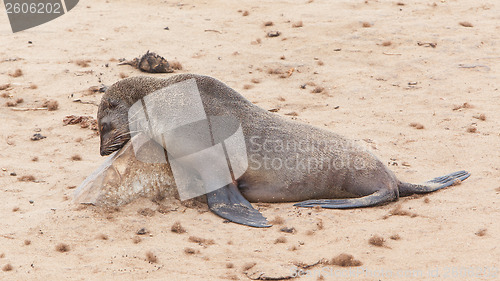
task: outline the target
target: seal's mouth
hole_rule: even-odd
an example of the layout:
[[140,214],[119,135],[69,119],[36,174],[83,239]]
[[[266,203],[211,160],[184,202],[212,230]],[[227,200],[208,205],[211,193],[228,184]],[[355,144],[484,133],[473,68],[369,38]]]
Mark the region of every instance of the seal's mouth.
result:
[[100,154],[101,156],[105,156],[109,155],[114,152],[119,150],[127,143],[123,143],[123,144],[115,146],[100,146]]
[[101,137],[100,152],[100,156],[105,156],[119,150],[124,147],[126,143],[130,140],[130,134],[131,133],[128,132],[117,135],[116,137],[111,138]]

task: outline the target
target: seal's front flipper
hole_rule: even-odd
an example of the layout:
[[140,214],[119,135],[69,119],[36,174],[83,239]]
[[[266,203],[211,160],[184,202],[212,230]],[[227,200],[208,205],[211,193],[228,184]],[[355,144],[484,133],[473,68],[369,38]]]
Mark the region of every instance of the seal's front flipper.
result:
[[254,209],[250,203],[243,197],[237,187],[233,183],[207,194],[207,200],[210,210],[219,216],[235,223],[241,224],[254,227],[268,227],[272,226],[267,222],[267,220],[258,210]]
[[394,193],[387,189],[383,189],[376,192],[370,195],[359,198],[341,199],[331,199],[313,200],[309,200],[301,202],[294,204],[294,206],[301,207],[314,207],[319,206],[323,208],[332,209],[341,209],[356,208],[373,206],[392,201],[395,199]]

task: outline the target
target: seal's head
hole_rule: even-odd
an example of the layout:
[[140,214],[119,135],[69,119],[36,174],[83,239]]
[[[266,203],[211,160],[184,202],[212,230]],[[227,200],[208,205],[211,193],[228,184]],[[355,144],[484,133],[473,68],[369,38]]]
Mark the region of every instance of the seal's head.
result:
[[127,78],[119,81],[108,88],[102,98],[97,114],[98,128],[100,135],[100,154],[103,156],[108,155],[122,148],[131,138],[129,127],[128,113],[131,106],[145,96],[162,88],[193,77],[189,75],[179,75],[168,79],[162,79],[142,76]]
[[130,139],[130,135],[128,123],[128,111],[129,107],[125,102],[110,95],[108,95],[108,91],[113,90],[110,88],[103,97],[99,106],[97,116],[99,135],[100,133],[100,152],[101,156],[109,155],[109,154],[122,148]]
[[161,79],[149,77],[140,76],[123,79],[117,82],[108,88],[102,98],[97,114],[98,128],[100,136],[100,154],[103,156],[108,155],[122,148],[131,138],[129,128],[129,124],[128,115],[130,107],[141,98],[154,91],[165,86],[166,82]]

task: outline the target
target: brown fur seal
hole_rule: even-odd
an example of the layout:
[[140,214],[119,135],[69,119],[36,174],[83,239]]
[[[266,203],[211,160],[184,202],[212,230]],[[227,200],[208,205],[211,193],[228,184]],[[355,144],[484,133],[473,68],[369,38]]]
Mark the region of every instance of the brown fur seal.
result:
[[[163,153],[163,147],[159,146],[154,141],[139,135],[135,137],[134,141],[127,142],[124,147],[110,156],[102,163],[100,167],[87,177],[76,189],[74,193],[74,201],[83,204],[88,204],[107,207],[117,207],[128,203],[140,197],[155,198],[178,198],[176,192],[174,179],[170,167],[167,163],[148,163],[143,161],[139,161],[136,157],[136,153],[141,153],[142,158],[153,158],[155,154]],[[132,143],[137,141],[138,138],[143,138],[145,143],[138,152],[132,148]],[[150,175],[158,175],[164,175],[160,177]]]
[[[256,106],[235,91],[216,79],[210,77],[190,74],[181,74],[165,79],[146,77],[127,78],[116,83],[108,89],[102,99],[97,115],[101,140],[100,155],[107,155],[121,148],[129,141],[128,112],[131,106],[153,92],[189,79],[195,81],[207,116],[233,115],[240,123],[244,134],[248,159],[248,168],[244,174],[225,186],[207,194],[207,200],[211,210],[222,217],[238,223],[259,227],[269,226],[266,220],[249,202],[283,202],[306,201],[295,204],[295,206],[333,208],[341,209],[373,206],[397,200],[401,196],[431,192],[451,185],[470,176],[468,172],[462,171],[436,178],[419,185],[402,182],[378,159],[371,153],[338,134],[308,125],[290,121]],[[167,111],[172,102],[179,102],[174,95],[163,100],[154,100]]]

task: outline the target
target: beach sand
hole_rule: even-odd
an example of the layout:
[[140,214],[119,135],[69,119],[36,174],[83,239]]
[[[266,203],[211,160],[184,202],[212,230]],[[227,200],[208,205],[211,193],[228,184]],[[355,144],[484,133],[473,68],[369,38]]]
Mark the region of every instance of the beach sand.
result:
[[[494,1],[453,0],[431,1],[233,1],[108,1],[86,0],[81,2],[67,14],[48,23],[19,33],[12,34],[5,12],[0,12],[0,85],[11,84],[0,92],[0,197],[0,280],[247,280],[260,277],[284,277],[296,272],[297,265],[311,265],[347,253],[363,264],[358,267],[345,267],[323,263],[304,269],[308,273],[295,280],[497,280],[500,273],[499,223],[500,205],[500,90],[500,5]],[[278,110],[275,114],[330,130],[365,144],[402,180],[417,183],[461,169],[470,171],[473,175],[461,184],[428,195],[410,197],[379,207],[348,210],[299,209],[288,204],[254,204],[266,217],[279,223],[268,229],[258,229],[225,222],[204,207],[194,208],[172,200],[164,202],[159,213],[157,204],[146,198],[116,209],[101,209],[72,203],[74,189],[105,159],[99,155],[99,138],[95,131],[75,125],[64,126],[63,120],[67,115],[95,116],[102,93],[87,91],[91,87],[112,84],[125,77],[143,75],[169,77],[177,73],[193,73],[209,75],[223,81],[261,108]],[[149,50],[180,63],[183,69],[170,74],[147,74],[131,67],[118,65],[120,58],[133,59]],[[58,109],[17,111],[12,108],[40,108],[48,100],[57,101]],[[371,237],[382,237],[385,241],[382,246],[369,244]],[[185,233],[171,232],[175,222],[179,222]],[[29,140],[36,132],[46,137],[36,141]],[[295,228],[293,233],[281,232],[282,227]],[[273,31],[281,32],[276,38],[266,36]]]

